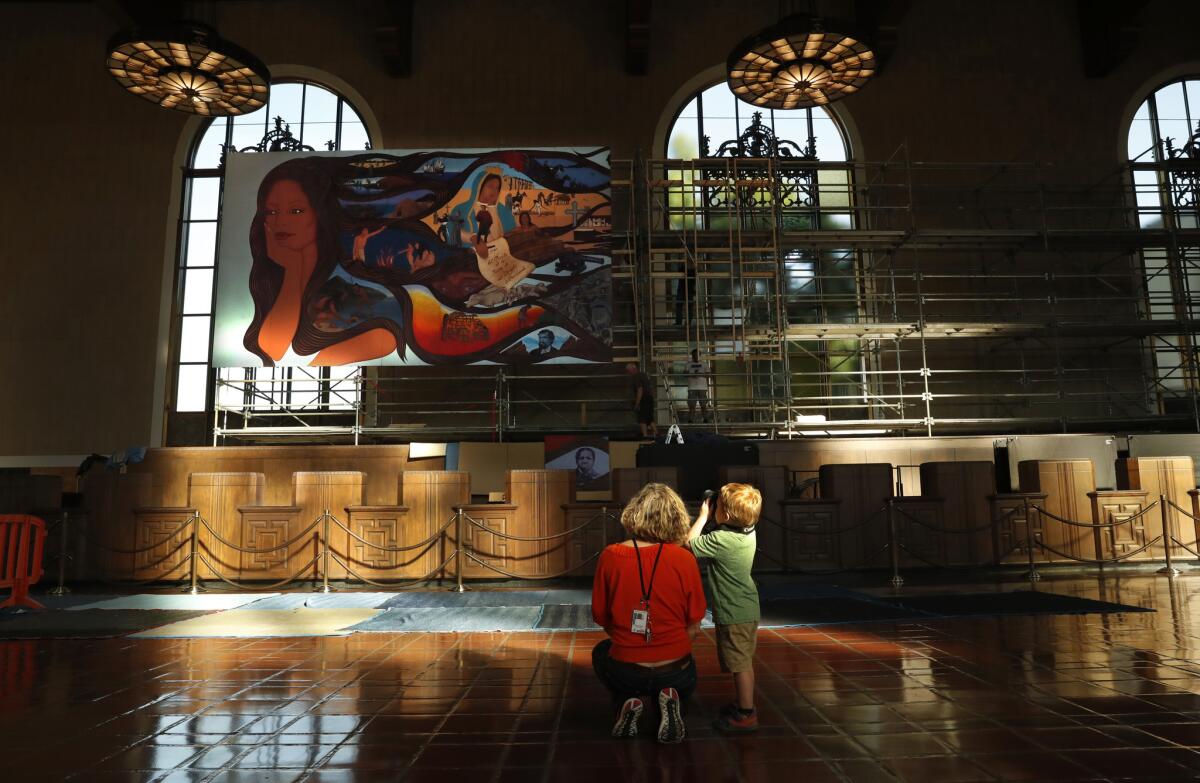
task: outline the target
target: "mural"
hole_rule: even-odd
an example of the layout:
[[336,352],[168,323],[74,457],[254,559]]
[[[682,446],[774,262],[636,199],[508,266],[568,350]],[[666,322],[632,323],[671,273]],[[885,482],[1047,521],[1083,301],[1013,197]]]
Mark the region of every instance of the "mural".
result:
[[610,489],[610,466],[608,437],[599,436],[568,435],[548,436],[544,439],[545,465],[547,469],[575,470],[575,483],[577,491],[606,491]]
[[607,148],[588,150],[526,150],[338,153],[290,155],[231,155],[226,165],[214,356],[216,366],[397,364],[426,365],[489,363],[514,364],[606,362],[611,361],[611,210]]

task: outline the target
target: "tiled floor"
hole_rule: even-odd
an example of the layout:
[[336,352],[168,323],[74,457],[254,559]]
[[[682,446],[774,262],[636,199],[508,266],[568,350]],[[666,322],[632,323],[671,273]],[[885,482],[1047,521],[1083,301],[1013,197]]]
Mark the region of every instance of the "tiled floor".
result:
[[[964,619],[923,624],[836,626],[760,632],[759,697],[763,728],[756,737],[718,738],[707,725],[714,709],[730,697],[730,682],[718,673],[710,636],[697,646],[703,681],[687,719],[689,739],[679,747],[608,739],[609,701],[590,673],[590,649],[599,636],[586,633],[356,635],[336,638],[46,641],[0,642],[0,781],[438,781],[557,781],[726,780],[753,783],[1037,781],[1187,780],[1200,778],[1200,602],[1192,600],[1200,575],[1175,580],[1148,575],[1044,581],[1042,589],[1152,607],[1157,613]],[[947,592],[987,590],[988,586],[939,586]]]

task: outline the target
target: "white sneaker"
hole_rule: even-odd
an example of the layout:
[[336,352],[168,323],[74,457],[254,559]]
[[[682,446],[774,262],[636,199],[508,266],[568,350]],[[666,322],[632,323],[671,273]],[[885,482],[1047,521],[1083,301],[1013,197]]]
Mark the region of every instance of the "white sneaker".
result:
[[686,737],[686,729],[682,719],[680,698],[675,688],[666,688],[659,691],[660,721],[657,737],[660,743],[672,744],[681,742]]

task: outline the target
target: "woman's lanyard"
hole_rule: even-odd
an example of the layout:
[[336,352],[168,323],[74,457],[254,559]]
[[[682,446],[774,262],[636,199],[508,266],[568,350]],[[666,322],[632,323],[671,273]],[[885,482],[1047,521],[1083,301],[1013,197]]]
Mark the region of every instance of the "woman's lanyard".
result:
[[639,633],[643,635],[646,643],[650,643],[651,637],[650,620],[649,615],[651,594],[656,573],[664,544],[660,543],[653,564],[648,587],[645,581],[636,539],[632,540],[639,577],[639,584],[642,598],[641,609],[635,609],[632,616],[631,633]]

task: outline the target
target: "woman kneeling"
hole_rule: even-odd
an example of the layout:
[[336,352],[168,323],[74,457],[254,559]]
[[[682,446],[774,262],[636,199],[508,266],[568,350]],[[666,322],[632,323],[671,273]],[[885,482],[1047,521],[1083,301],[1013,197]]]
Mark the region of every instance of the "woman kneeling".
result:
[[681,498],[667,485],[652,482],[641,489],[625,507],[620,519],[629,539],[607,547],[599,557],[592,593],[592,619],[605,630],[609,638],[600,642],[593,650],[593,667],[599,679],[622,704],[612,731],[614,737],[635,737],[646,699],[657,700],[660,711],[658,741],[668,743],[680,742],[686,734],[681,712],[681,699],[687,699],[696,687],[696,668],[691,648],[706,606],[696,558],[682,546],[691,523]]

